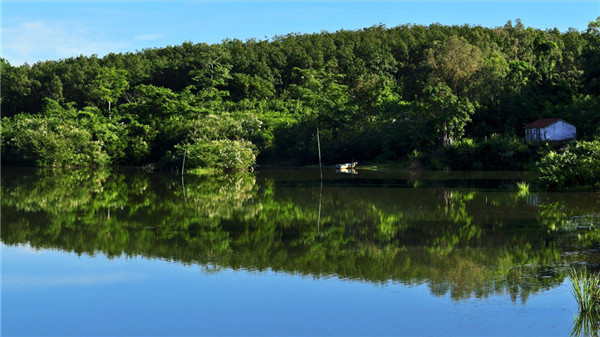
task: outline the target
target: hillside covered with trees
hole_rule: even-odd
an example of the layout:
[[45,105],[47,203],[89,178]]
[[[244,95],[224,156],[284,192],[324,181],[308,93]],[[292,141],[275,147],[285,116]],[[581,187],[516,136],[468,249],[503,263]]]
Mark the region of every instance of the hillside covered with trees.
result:
[[354,160],[379,162],[412,159],[434,168],[475,169],[518,169],[538,159],[538,148],[523,141],[523,125],[544,117],[560,117],[577,126],[577,139],[591,141],[600,135],[600,17],[584,31],[539,30],[525,27],[519,20],[494,29],[478,26],[404,25],[391,28],[375,26],[361,30],[277,36],[269,40],[228,40],[212,45],[190,43],[102,57],[85,56],[12,67],[5,59],[0,62],[2,81],[2,164],[54,166],[156,165],[179,168],[185,158],[187,168],[202,167],[227,170],[247,168],[256,164],[304,165],[317,163],[317,127],[319,131],[324,163],[329,164]]

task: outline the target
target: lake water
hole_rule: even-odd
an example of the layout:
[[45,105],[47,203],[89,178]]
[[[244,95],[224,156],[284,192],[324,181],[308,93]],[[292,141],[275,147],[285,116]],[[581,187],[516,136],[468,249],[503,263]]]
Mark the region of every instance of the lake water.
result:
[[597,269],[600,261],[600,195],[592,193],[517,193],[515,182],[533,178],[523,172],[409,172],[385,170],[345,174],[325,169],[322,181],[318,171],[307,169],[263,169],[256,173],[202,177],[128,171],[79,171],[41,172],[3,168],[2,177],[1,239],[2,243],[1,336],[455,336],[570,336],[577,310],[566,275],[573,267]]

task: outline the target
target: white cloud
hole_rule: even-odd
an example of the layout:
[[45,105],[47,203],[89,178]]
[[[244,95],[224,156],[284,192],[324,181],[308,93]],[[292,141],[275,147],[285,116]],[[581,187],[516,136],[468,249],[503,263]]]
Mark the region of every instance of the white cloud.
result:
[[51,59],[59,59],[81,55],[87,55],[95,54],[103,55],[109,52],[115,52],[125,47],[125,43],[106,40],[102,33],[96,33],[86,30],[84,26],[76,24],[67,25],[61,22],[39,21],[30,21],[13,26],[3,27],[2,32],[3,43],[2,50],[2,57],[6,58],[11,64],[19,65],[25,62],[32,63],[39,61]]

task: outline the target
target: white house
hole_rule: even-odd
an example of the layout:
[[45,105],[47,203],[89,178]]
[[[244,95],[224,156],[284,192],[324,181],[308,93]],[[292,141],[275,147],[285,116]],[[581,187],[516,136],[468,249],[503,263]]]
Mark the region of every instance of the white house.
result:
[[554,141],[558,141],[571,139],[575,139],[576,135],[576,127],[573,125],[559,118],[546,118],[542,119],[539,119],[525,126],[525,136],[526,140],[533,142]]

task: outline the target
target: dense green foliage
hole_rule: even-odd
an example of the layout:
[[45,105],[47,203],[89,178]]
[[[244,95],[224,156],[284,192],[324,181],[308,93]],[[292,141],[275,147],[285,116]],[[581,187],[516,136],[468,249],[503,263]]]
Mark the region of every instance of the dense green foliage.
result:
[[[404,160],[414,150],[431,155],[426,166],[458,168],[516,168],[536,160],[525,160],[533,151],[521,143],[524,125],[540,117],[560,117],[576,125],[579,139],[590,140],[600,133],[600,20],[590,23],[586,31],[537,30],[508,22],[504,27],[486,28],[478,26],[406,25],[390,28],[378,26],[356,31],[278,36],[270,40],[227,40],[215,45],[187,43],[131,53],[72,58],[14,66],[2,60],[2,162],[47,166],[132,165],[160,163],[179,168],[185,156],[190,168],[215,166],[228,171],[254,166],[255,158],[261,163],[310,164],[317,162],[316,128],[319,127],[324,162]],[[478,157],[472,162],[464,159],[471,154]]]
[[496,134],[492,135],[481,140],[476,141],[470,138],[465,138],[458,141],[454,142],[443,150],[440,161],[437,165],[443,165],[438,168],[444,168],[448,167],[457,170],[489,170],[494,169],[517,170],[531,165],[538,157],[536,144],[526,143],[521,139],[511,136],[500,136]]
[[589,189],[600,190],[600,139],[593,141],[583,141],[568,145],[558,151],[550,150],[544,155],[538,163],[539,181],[543,186],[551,190],[578,189]]

